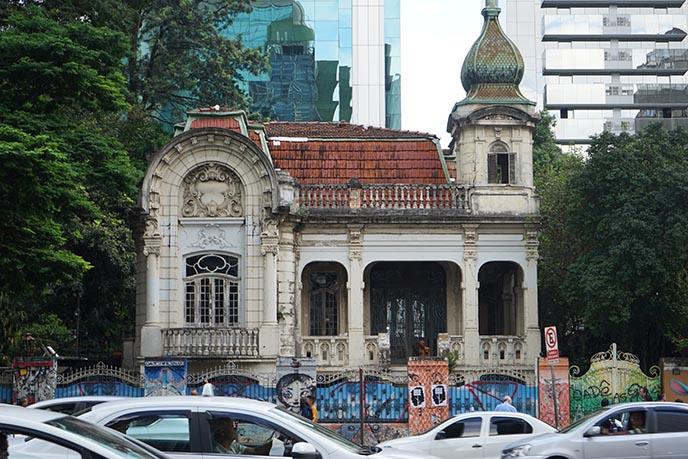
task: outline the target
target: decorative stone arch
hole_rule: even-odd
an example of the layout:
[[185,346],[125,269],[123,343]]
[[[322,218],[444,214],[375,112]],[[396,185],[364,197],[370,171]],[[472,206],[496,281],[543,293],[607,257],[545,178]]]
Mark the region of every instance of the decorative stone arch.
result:
[[483,263],[478,270],[479,291],[478,295],[479,335],[484,336],[496,335],[501,336],[522,336],[526,333],[524,327],[525,309],[523,289],[525,271],[521,265],[513,261],[494,260]]
[[248,138],[234,131],[215,128],[202,128],[188,131],[174,138],[159,151],[151,160],[142,185],[139,204],[147,218],[144,236],[153,236],[155,232],[159,234],[161,212],[166,216],[182,214],[176,202],[172,202],[187,175],[201,164],[218,164],[232,171],[241,181],[244,187],[247,214],[260,215],[260,208],[277,209],[279,204],[279,190],[276,172],[268,155],[264,152]]

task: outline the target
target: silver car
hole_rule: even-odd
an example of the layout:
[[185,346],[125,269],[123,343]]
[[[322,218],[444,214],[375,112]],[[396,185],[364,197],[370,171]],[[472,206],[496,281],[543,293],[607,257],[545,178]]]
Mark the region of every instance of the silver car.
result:
[[[250,399],[230,397],[174,396],[170,397],[149,397],[109,402],[93,406],[90,410],[79,415],[81,419],[112,428],[149,444],[173,457],[181,459],[200,458],[260,457],[286,457],[306,459],[418,459],[418,455],[393,448],[382,448],[355,444],[329,429],[273,404]],[[233,434],[232,444],[223,443],[218,437],[218,433],[224,436],[229,431]]]
[[[90,458],[113,459],[170,459],[166,455],[121,434],[64,414],[9,405],[0,405],[0,457],[12,459],[67,459]],[[25,440],[8,446],[10,437],[18,436]]]
[[688,405],[682,403],[662,402],[637,402],[611,405],[584,417],[558,432],[541,435],[507,445],[502,452],[502,459],[512,458],[549,459],[611,459],[688,458]]
[[525,439],[541,433],[554,432],[554,428],[540,420],[524,413],[508,412],[485,411],[464,413],[450,418],[435,426],[422,434],[389,440],[377,445],[381,447],[395,447],[417,453],[418,457],[432,455],[445,459],[470,459],[499,458],[503,447],[517,440]]

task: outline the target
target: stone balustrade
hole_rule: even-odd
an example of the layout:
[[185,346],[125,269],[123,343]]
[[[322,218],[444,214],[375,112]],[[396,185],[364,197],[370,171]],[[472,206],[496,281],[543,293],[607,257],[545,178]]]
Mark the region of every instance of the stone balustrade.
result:
[[339,366],[348,365],[349,360],[348,341],[348,336],[306,336],[301,339],[300,344],[300,355],[304,357],[314,358],[317,366],[331,366],[335,367]]
[[468,195],[468,187],[446,184],[370,184],[364,185],[353,181],[346,185],[339,184],[299,185],[296,189],[296,207],[306,209],[451,209],[470,210]]
[[259,333],[258,329],[222,328],[172,328],[162,330],[163,350],[163,355],[170,356],[203,357],[201,356],[236,358],[249,357],[254,358],[259,356],[258,343]]
[[518,365],[525,363],[525,352],[526,346],[525,337],[502,335],[493,335],[489,336],[483,335],[480,338],[480,359],[482,364]]

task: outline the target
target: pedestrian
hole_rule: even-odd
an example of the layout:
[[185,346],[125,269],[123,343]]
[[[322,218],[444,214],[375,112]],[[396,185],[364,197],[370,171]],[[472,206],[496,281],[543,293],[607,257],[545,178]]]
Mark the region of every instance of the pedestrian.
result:
[[662,402],[666,401],[666,397],[664,392],[660,392],[657,397],[657,401],[662,401]]
[[313,420],[313,411],[311,408],[308,397],[307,395],[303,395],[300,400],[300,415],[307,419]]
[[641,386],[639,389],[639,394],[642,402],[643,401],[654,401],[648,392],[648,391],[646,387]]
[[199,395],[197,389],[192,389],[192,392],[191,390],[190,395],[195,396]]
[[202,390],[202,396],[207,397],[213,396],[214,394],[214,386],[206,379],[205,378],[204,383]]
[[503,398],[503,399],[502,403],[498,404],[495,408],[494,410],[496,411],[513,412],[517,412],[516,408],[512,405],[512,398],[508,395]]
[[601,401],[601,407],[605,407],[609,405],[610,404],[609,399],[605,397]]
[[316,404],[316,400],[314,396],[310,393],[307,397],[307,403],[309,404],[311,411],[312,416],[311,418],[314,422],[318,422],[318,412]]

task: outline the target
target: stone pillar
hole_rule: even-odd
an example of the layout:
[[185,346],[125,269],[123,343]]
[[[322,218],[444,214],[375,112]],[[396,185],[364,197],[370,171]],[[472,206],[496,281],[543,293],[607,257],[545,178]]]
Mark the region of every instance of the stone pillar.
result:
[[539,243],[538,238],[538,232],[535,226],[526,226],[526,259],[527,263],[524,275],[523,295],[524,307],[524,322],[526,339],[525,352],[524,358],[529,361],[539,356],[541,349],[541,345],[540,330],[538,322],[537,274],[538,247]]
[[300,355],[297,351],[297,338],[301,335],[296,331],[297,319],[297,311],[298,296],[301,289],[297,293],[297,276],[298,266],[297,239],[293,226],[283,226],[280,232],[280,239],[278,251],[279,255],[277,272],[278,300],[277,304],[278,312],[278,322],[279,344],[278,352],[280,356],[291,356]]
[[462,286],[463,290],[463,324],[464,346],[464,365],[479,365],[480,361],[479,312],[479,287],[477,265],[477,230],[479,225],[463,225],[464,231],[464,272]]
[[264,258],[263,293],[263,315],[260,330],[260,354],[266,356],[276,356],[278,352],[279,340],[277,317],[277,266],[278,244],[278,235],[275,221],[267,220],[264,223],[265,230],[261,233],[261,253]]
[[349,226],[349,261],[350,265],[348,285],[349,294],[348,315],[349,359],[349,365],[352,367],[360,366],[364,364],[365,346],[363,323],[364,309],[363,292],[365,286],[363,280],[362,251],[362,226]]
[[145,320],[141,332],[141,357],[147,357],[162,356],[162,336],[160,322],[160,277],[159,262],[161,251],[162,236],[144,236],[144,241],[143,254],[146,258],[146,311]]

